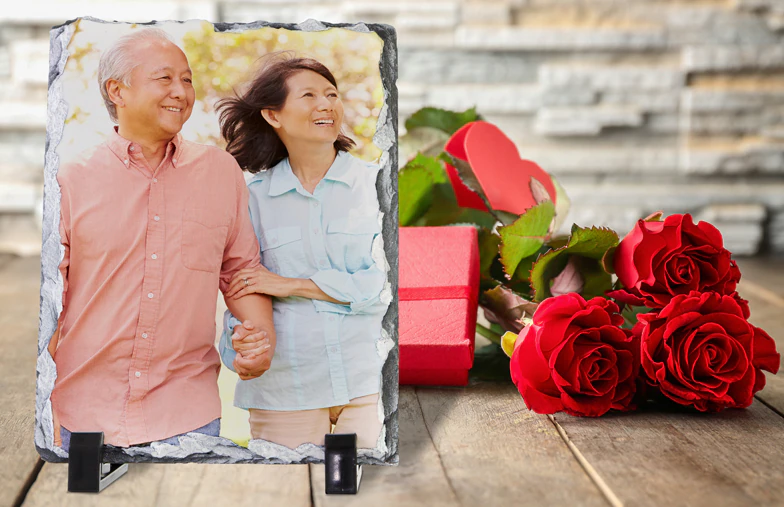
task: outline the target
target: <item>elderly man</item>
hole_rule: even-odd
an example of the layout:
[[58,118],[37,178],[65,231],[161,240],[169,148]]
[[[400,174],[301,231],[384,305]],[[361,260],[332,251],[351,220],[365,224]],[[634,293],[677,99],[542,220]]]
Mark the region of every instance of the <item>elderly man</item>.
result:
[[[65,253],[60,268],[64,283],[63,310],[49,348],[57,366],[58,377],[51,398],[57,427],[61,428],[62,446],[67,448],[71,431],[103,431],[106,444],[123,447],[155,441],[177,442],[177,436],[194,431],[214,435],[219,434],[221,409],[217,381],[221,361],[214,345],[217,290],[226,291],[232,277],[238,270],[259,265],[259,250],[248,212],[248,192],[238,163],[223,150],[182,140],[179,132],[191,113],[195,96],[189,64],[183,52],[160,29],[142,29],[122,38],[102,56],[99,68],[100,90],[115,126],[107,141],[60,168],[57,176],[62,193],[60,231]],[[243,379],[257,377],[269,368],[275,341],[270,297],[256,295],[226,302],[245,322],[234,347],[241,351],[234,365]]]

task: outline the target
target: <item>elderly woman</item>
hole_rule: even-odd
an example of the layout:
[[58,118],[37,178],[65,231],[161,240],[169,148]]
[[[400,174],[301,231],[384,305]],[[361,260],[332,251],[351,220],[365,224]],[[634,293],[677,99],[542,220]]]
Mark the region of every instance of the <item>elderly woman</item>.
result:
[[[270,369],[259,378],[237,382],[234,405],[248,410],[252,437],[294,448],[306,442],[322,445],[333,424],[335,433],[357,433],[359,447],[376,447],[382,427],[378,406],[382,360],[376,347],[388,302],[380,299],[387,276],[371,255],[374,240],[380,241],[379,207],[375,186],[379,167],[355,158],[347,152],[355,143],[340,132],[344,113],[334,76],[323,64],[308,58],[274,58],[261,69],[244,94],[219,103],[222,136],[228,141],[227,149],[244,169],[256,175],[248,181],[250,214],[260,246],[263,267],[238,272],[225,296],[236,299],[252,292],[273,296],[273,312],[277,341]],[[240,323],[227,312],[220,348],[224,362],[230,369],[237,353],[253,355],[252,346],[244,344],[237,333],[228,336]]]

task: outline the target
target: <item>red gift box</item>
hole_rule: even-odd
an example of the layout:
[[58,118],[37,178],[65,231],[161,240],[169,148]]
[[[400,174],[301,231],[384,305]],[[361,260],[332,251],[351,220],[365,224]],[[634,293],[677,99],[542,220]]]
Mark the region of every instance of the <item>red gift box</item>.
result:
[[399,320],[400,384],[435,385],[467,385],[468,371],[473,364],[479,280],[479,260],[477,232],[474,227],[400,227],[399,232]]

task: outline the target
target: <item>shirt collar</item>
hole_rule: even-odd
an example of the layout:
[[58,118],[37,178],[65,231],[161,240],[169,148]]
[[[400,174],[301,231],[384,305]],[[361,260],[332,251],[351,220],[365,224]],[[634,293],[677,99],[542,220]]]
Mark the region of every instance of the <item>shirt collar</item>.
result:
[[[122,161],[128,169],[130,166],[130,161],[143,156],[142,149],[140,145],[122,137],[118,132],[118,127],[114,126],[110,135],[106,142],[111,151]],[[165,158],[171,156],[172,165],[177,168],[178,157],[181,153],[182,136],[179,132],[168,144],[166,150]]]
[[[301,185],[291,169],[288,157],[277,164],[272,172],[268,194],[271,196],[277,196],[295,189]],[[343,151],[339,151],[335,159],[325,175],[324,179],[341,182],[351,187],[354,183],[355,177],[351,168],[353,157],[347,152]]]

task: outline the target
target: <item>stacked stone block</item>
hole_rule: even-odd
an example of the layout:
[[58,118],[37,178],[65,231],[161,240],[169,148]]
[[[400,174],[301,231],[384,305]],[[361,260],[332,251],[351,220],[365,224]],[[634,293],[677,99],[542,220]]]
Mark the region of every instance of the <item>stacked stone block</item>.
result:
[[426,104],[459,110],[474,106],[515,141],[523,158],[532,159],[559,178],[573,201],[571,222],[611,226],[623,234],[640,217],[660,209],[668,213],[687,212],[712,221],[725,233],[728,245],[739,254],[752,254],[763,248],[784,253],[784,3],[780,0],[435,0],[428,2],[384,0],[267,0],[178,2],[145,0],[137,2],[50,2],[49,7],[0,13],[0,235],[0,249],[13,249],[24,228],[32,235],[42,170],[46,83],[45,70],[49,26],[80,15],[135,21],[199,18],[215,21],[256,21],[298,22],[311,18],[332,22],[368,21],[393,24],[398,30],[400,126],[407,115]]

